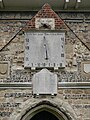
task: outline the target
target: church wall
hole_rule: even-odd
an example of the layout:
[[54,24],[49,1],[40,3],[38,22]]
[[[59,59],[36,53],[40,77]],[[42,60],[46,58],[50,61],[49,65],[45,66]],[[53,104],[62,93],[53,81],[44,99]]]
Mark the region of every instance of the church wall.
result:
[[[18,13],[12,12],[13,13],[8,12],[6,13],[2,12],[1,14],[0,12],[0,84],[4,84],[18,83],[18,85],[25,82],[26,83],[31,83],[32,81],[32,76],[37,72],[41,70],[32,71],[29,69],[24,69],[24,40],[24,31],[19,32],[17,36],[3,49],[2,49],[21,28],[25,26],[28,21],[35,15],[35,12],[22,13],[16,12]],[[58,12],[58,15],[62,17],[63,21],[64,19],[68,25],[83,42],[87,46],[84,46],[69,29],[67,29],[65,43],[66,64],[66,65],[65,69],[60,69],[57,71],[50,70],[58,75],[58,83],[61,82],[90,82],[90,70],[89,73],[84,72],[83,64],[87,64],[86,63],[90,65],[90,52],[88,48],[90,49],[90,19],[90,15],[87,13],[62,13]],[[80,89],[74,88],[63,88],[58,87],[58,94],[52,98],[52,96],[48,95],[43,96],[43,95],[36,99],[45,99],[45,98],[49,99],[53,99],[57,98],[64,101],[66,104],[66,102],[72,107],[74,111],[77,116],[78,120],[90,120],[90,88],[78,88]],[[30,88],[4,88],[0,85],[0,120],[9,120],[10,116],[16,111],[18,113],[22,112],[21,106],[30,99],[33,100],[35,99],[33,95],[32,94],[32,84]]]

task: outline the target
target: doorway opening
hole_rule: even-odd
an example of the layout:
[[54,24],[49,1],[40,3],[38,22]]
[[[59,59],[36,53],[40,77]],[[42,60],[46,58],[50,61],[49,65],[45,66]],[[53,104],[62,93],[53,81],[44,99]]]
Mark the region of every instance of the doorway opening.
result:
[[30,120],[59,120],[56,116],[51,113],[47,111],[44,110],[40,112],[33,116]]

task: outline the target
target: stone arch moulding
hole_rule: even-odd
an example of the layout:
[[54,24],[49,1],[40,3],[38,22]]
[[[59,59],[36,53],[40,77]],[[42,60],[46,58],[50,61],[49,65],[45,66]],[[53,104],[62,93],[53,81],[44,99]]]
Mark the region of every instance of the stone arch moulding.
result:
[[53,102],[49,100],[45,100],[47,99],[43,100],[39,100],[39,102],[37,99],[36,103],[34,100],[34,103],[29,105],[29,103],[27,108],[25,105],[23,109],[22,107],[22,111],[18,114],[15,112],[10,118],[10,120],[13,120],[14,117],[14,120],[29,120],[33,117],[35,117],[33,116],[39,113],[39,112],[46,111],[52,114],[57,117],[58,120],[78,120],[78,119],[74,111],[68,103],[64,103],[60,104],[62,103],[59,104],[55,102]]

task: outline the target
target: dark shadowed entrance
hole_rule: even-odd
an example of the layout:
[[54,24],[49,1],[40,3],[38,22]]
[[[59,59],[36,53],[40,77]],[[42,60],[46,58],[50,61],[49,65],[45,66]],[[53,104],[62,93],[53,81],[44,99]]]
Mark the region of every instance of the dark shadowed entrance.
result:
[[49,112],[44,110],[45,111],[42,111],[33,116],[30,120],[59,120],[56,116]]

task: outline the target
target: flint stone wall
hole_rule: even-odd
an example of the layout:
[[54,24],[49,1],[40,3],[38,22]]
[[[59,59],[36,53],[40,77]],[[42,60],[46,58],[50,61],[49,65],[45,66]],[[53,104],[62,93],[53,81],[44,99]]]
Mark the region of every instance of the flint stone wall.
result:
[[[24,33],[22,30],[1,52],[0,50],[0,66],[4,68],[2,69],[4,70],[0,69],[0,83],[17,83],[15,82],[22,83],[27,82],[32,82],[32,76],[40,70],[32,71],[29,69],[24,69]],[[90,82],[90,73],[87,73],[83,72],[83,64],[85,61],[85,65],[88,61],[90,65],[90,52],[75,36],[68,28],[66,35],[65,47],[66,51],[66,62],[67,60],[66,68],[62,70],[56,71],[53,73],[57,74],[58,78],[58,82]],[[27,88],[23,89],[0,89],[0,120],[10,120],[10,117],[14,112],[19,113],[22,111],[21,106],[25,106],[23,104],[29,100],[33,100],[32,89],[33,88],[25,89]],[[55,99],[57,98],[66,102],[71,106],[74,111],[74,113],[77,117],[80,120],[89,120],[90,118],[90,89],[64,89],[58,88],[58,93],[56,97],[55,95]],[[8,12],[4,13],[5,12],[0,12],[0,49],[2,49],[5,44],[9,42],[9,41],[22,27],[26,25],[27,21],[32,18],[35,14],[35,12],[21,13],[17,12],[17,13],[12,12],[12,13]],[[66,22],[71,29],[77,34],[79,38],[83,40],[88,46],[90,49],[90,39],[89,41],[90,35],[90,14],[86,13],[58,13]],[[51,96],[49,96],[45,95],[45,96],[41,95],[38,99],[42,99],[43,101],[43,98],[52,99]],[[76,61],[76,64],[72,64],[75,63]],[[53,71],[52,69],[51,72],[53,72]]]

